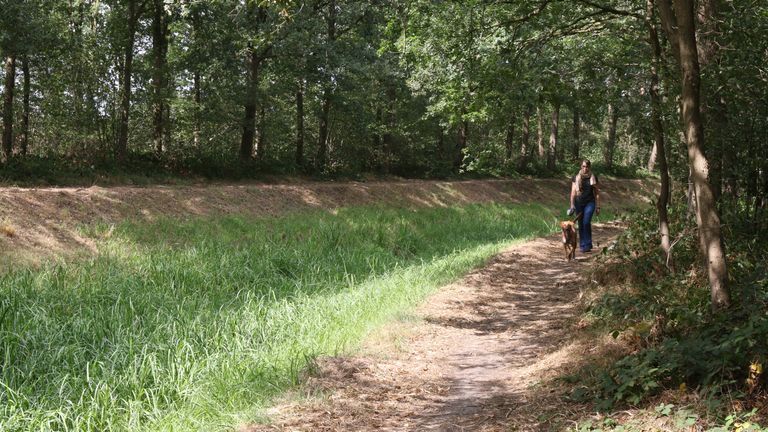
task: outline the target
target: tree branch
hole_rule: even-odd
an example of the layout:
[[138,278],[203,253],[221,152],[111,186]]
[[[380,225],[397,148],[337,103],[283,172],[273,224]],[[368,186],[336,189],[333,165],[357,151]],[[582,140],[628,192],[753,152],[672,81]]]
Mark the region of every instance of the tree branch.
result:
[[602,5],[590,0],[575,0],[578,2],[599,10],[604,13],[608,13],[623,16],[628,16],[642,20],[644,20],[644,17],[641,13],[632,11],[627,11],[619,9],[614,8],[610,6]]

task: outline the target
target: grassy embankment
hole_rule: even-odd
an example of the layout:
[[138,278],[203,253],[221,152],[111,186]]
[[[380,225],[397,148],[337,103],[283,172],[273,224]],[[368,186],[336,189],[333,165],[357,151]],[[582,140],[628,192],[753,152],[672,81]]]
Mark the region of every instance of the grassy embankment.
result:
[[220,217],[183,222],[165,220],[150,224],[128,222],[111,229],[102,226],[89,233],[99,239],[101,253],[93,259],[13,272],[0,277],[0,431],[71,430],[97,431],[118,430],[221,430],[249,420],[278,393],[296,384],[300,372],[313,356],[349,351],[375,326],[416,304],[436,288],[476,267],[509,243],[553,231],[556,216],[544,206],[474,205],[462,208],[410,209],[361,208],[342,210],[334,214],[316,212],[273,218]]

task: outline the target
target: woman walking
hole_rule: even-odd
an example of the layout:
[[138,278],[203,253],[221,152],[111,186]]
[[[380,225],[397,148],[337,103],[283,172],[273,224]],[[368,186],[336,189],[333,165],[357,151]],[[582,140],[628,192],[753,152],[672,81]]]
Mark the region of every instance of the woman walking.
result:
[[600,211],[600,203],[597,176],[591,172],[591,162],[585,159],[581,161],[579,173],[573,177],[570,198],[570,209],[569,213],[574,213],[579,214],[579,245],[582,253],[590,252],[593,246],[592,243],[591,220],[593,214],[599,215]]

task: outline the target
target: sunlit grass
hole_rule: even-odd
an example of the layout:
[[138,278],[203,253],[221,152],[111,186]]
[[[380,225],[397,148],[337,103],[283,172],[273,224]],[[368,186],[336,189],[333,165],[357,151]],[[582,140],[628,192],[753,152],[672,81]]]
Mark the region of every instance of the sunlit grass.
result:
[[438,287],[476,267],[511,242],[551,232],[556,218],[542,206],[477,205],[468,207],[412,210],[376,208],[346,209],[334,214],[319,212],[276,218],[225,217],[185,221],[167,220],[90,229],[94,238],[101,238],[100,255],[91,260],[11,272],[0,277],[0,431],[75,430],[79,431],[224,430],[254,418],[273,396],[296,384],[301,371],[314,356],[350,351],[375,326],[418,303]]

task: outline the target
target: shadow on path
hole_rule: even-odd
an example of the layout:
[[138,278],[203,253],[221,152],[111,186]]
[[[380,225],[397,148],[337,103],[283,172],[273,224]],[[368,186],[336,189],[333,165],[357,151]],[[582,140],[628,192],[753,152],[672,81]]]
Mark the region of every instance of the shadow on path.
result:
[[[558,430],[562,425],[546,414],[562,403],[560,396],[543,386],[542,382],[555,376],[562,364],[578,360],[579,350],[573,347],[579,292],[579,272],[592,263],[590,254],[577,256],[575,261],[567,262],[557,237],[550,236],[513,247],[494,258],[487,266],[470,274],[431,297],[417,312],[424,322],[408,330],[409,335],[398,352],[390,352],[385,356],[367,356],[320,359],[318,373],[308,378],[304,391],[313,397],[303,402],[286,403],[271,413],[273,425],[249,425],[244,431],[282,430],[321,431],[529,431]],[[595,237],[606,243],[621,231],[617,226],[595,226]]]

